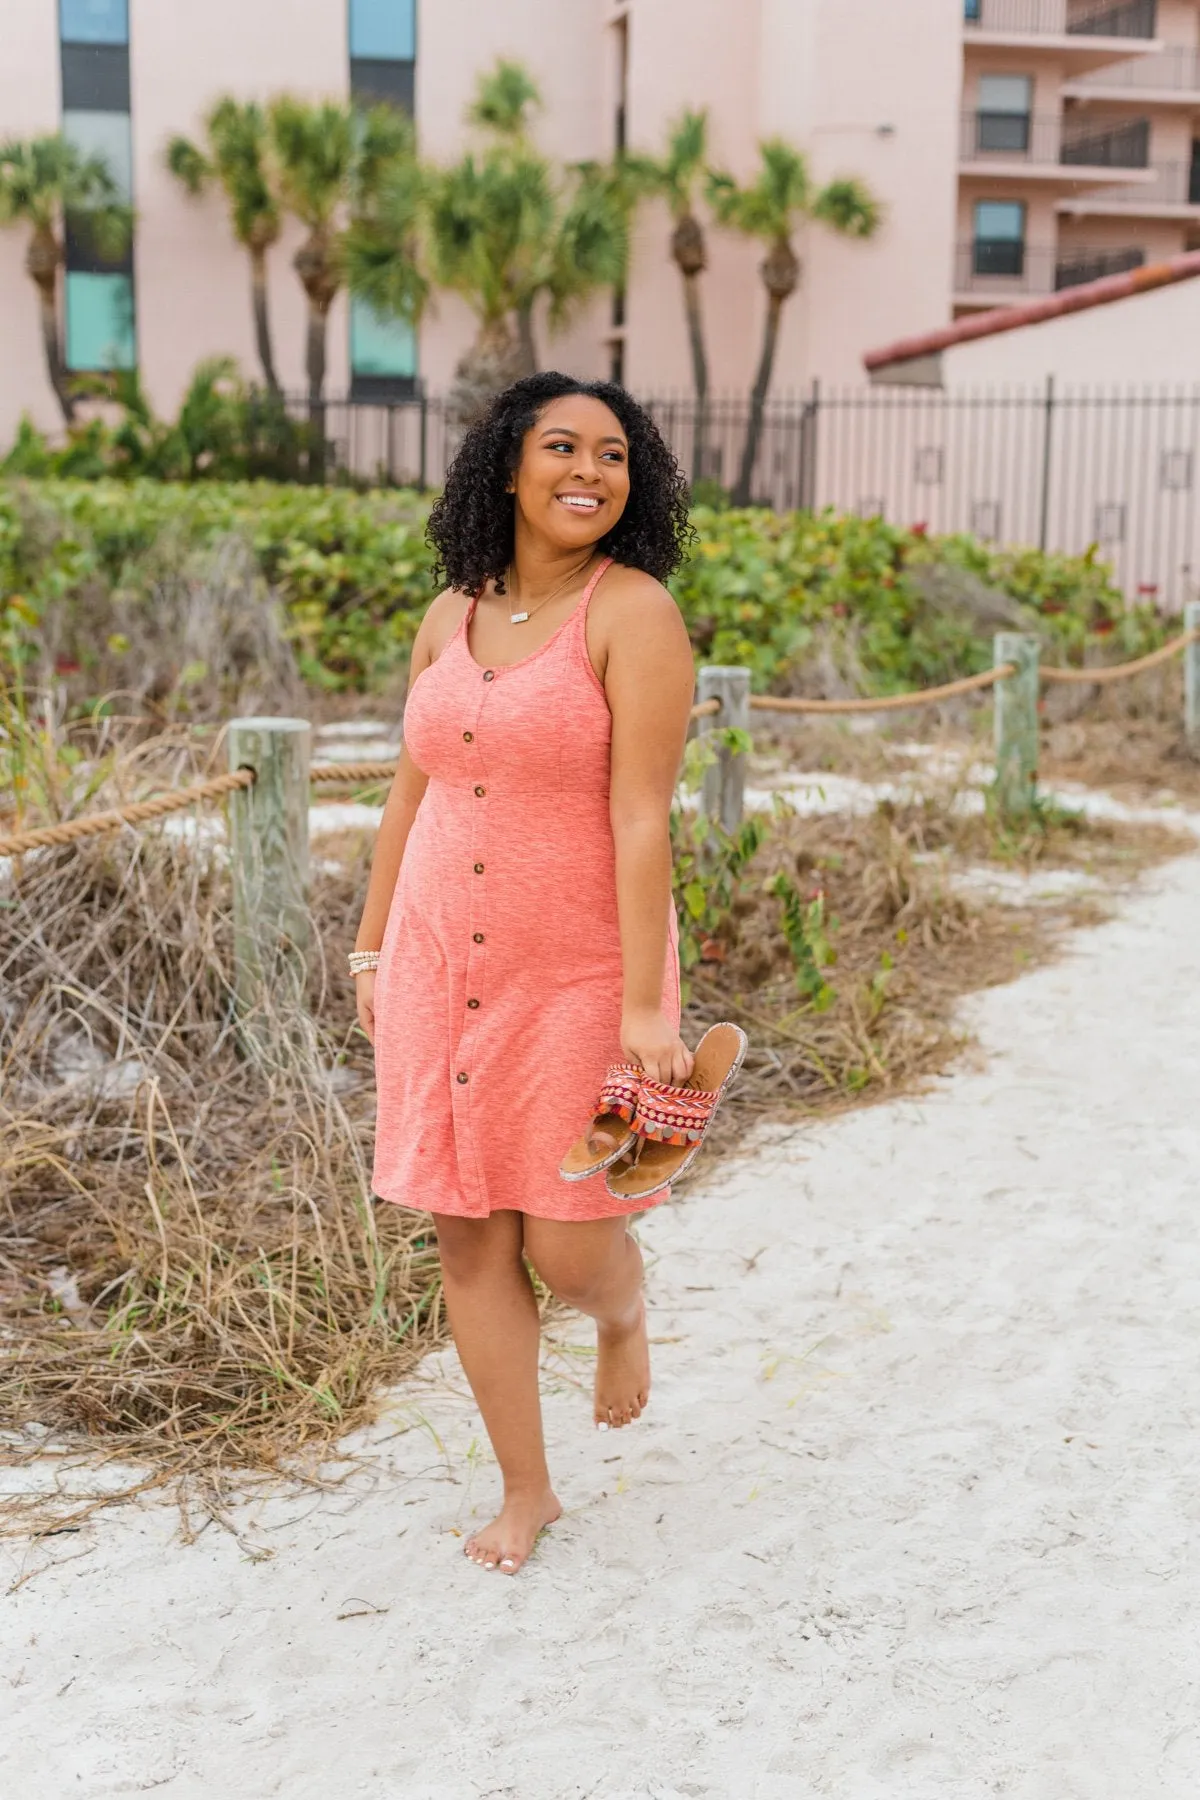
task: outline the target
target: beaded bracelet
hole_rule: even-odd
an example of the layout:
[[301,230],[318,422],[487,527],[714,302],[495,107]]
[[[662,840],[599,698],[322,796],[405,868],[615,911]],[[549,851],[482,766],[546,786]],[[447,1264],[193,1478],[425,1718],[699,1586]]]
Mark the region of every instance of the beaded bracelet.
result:
[[348,958],[350,975],[354,977],[362,973],[374,971],[380,963],[380,951],[351,951]]

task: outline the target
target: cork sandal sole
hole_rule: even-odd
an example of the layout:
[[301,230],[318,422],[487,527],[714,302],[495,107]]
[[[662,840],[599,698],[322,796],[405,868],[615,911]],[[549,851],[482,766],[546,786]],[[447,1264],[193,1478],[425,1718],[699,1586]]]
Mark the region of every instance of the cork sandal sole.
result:
[[[703,1134],[696,1144],[674,1145],[639,1138],[636,1159],[626,1158],[624,1165],[611,1168],[606,1178],[606,1190],[613,1196],[627,1201],[645,1198],[670,1184],[692,1164],[703,1145]],[[681,1086],[686,1089],[715,1092],[718,1100],[704,1129],[705,1136],[720,1103],[741,1067],[749,1044],[745,1034],[738,1026],[725,1022],[708,1028],[696,1049],[692,1075]]]
[[597,1114],[588,1129],[568,1150],[559,1166],[559,1174],[565,1181],[579,1181],[605,1171],[618,1161],[636,1143],[636,1135],[630,1126],[616,1114]]
[[[636,1143],[637,1137],[631,1122],[640,1092],[641,1069],[632,1064],[614,1064],[607,1073],[599,1098],[599,1107],[585,1131],[567,1151],[559,1166],[559,1175],[566,1181],[581,1181],[607,1170]],[[615,1104],[625,1108],[624,1113],[608,1109]]]

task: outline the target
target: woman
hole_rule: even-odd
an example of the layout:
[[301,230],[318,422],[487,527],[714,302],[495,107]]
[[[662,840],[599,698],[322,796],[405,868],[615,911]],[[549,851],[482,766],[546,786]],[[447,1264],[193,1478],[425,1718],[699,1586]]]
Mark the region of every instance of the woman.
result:
[[558,1298],[594,1317],[598,1329],[594,1416],[599,1429],[628,1425],[645,1408],[650,1382],[640,1251],[625,1222],[647,1203],[613,1197],[602,1174],[566,1185],[556,1166],[595,1103],[607,1068],[622,1057],[659,1081],[682,1083],[695,1062],[680,1037],[677,929],[672,899],[669,813],[693,700],[693,664],[687,630],[663,582],[680,563],[689,534],[685,480],[651,420],[620,387],[544,373],[515,383],[467,433],[428,525],[447,587],[429,607],[414,641],[403,753],[381,824],[355,952],[379,951],[378,966],[357,975],[359,1017],[375,1048],[379,1112],[373,1188],[382,1199],[434,1214],[451,1329],[504,1479],[502,1510],[464,1546],[474,1563],[514,1574],[561,1509],[547,1473],[538,1388],[539,1318],[526,1260]]

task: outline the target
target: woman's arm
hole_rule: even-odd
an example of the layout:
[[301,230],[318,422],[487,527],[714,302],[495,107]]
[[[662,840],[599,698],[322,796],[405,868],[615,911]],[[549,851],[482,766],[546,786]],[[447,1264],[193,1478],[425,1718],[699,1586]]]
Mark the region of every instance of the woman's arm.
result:
[[632,571],[621,571],[604,610],[606,655],[604,684],[612,717],[610,813],[615,848],[617,897],[623,964],[622,1050],[654,1078],[678,1084],[690,1076],[694,1058],[662,1011],[662,989],[672,897],[669,817],[687,732],[694,685],[692,651],[676,602],[655,580]]
[[[387,798],[372,855],[369,880],[354,948],[361,950],[379,950],[409,834],[429,779],[412,761],[406,748],[402,748],[396,773]],[[434,601],[427,611],[414,640],[409,671],[409,689],[418,676],[437,656],[454,627],[447,615],[461,609],[464,597],[447,592]],[[374,973],[369,971],[355,978],[359,1019],[369,1040],[374,1044]]]

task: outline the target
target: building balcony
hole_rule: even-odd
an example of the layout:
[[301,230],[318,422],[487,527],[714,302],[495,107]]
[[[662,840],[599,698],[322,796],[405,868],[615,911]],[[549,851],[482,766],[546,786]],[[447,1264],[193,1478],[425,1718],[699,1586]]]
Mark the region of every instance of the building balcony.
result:
[[1102,0],[964,0],[964,34],[967,44],[1006,49],[1051,50],[1077,74],[1164,47],[1156,37],[1157,0],[1121,0],[1120,4]]
[[1114,64],[1094,74],[1067,82],[1062,89],[1067,98],[1087,101],[1096,100],[1123,103],[1185,106],[1189,108],[1200,106],[1200,51],[1188,46],[1172,45],[1148,55]]
[[953,302],[961,306],[993,307],[1051,293],[1143,266],[1147,259],[1143,248],[1132,246],[1122,248],[1073,246],[1069,250],[1043,246],[1030,247],[1017,240],[977,239],[957,246]]
[[1113,169],[1146,170],[1149,164],[1150,126],[1148,119],[1113,121],[1089,119],[1084,124],[1068,115],[1033,116],[1028,114],[979,111],[963,115],[960,145],[960,169],[963,174],[1074,185],[1085,180],[1111,184]]
[[1111,216],[1193,221],[1200,217],[1200,163],[1160,163],[1142,172],[1132,172],[1129,181],[1117,185],[1080,189],[1055,201],[1059,214],[1075,216]]

